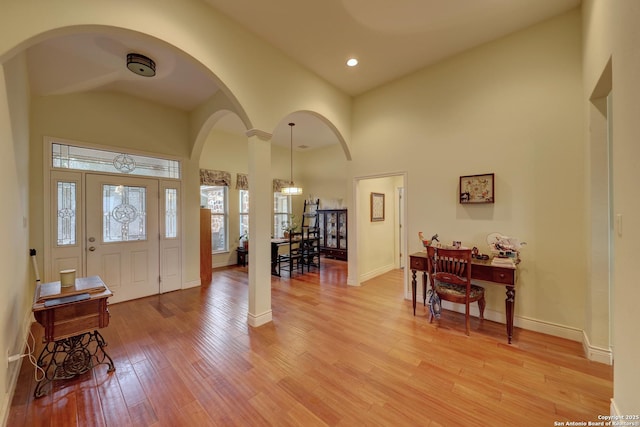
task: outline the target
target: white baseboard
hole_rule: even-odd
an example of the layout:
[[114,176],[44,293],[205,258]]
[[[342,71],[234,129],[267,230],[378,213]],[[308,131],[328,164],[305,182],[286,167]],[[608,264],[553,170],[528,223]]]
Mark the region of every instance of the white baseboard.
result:
[[[21,358],[16,361],[9,364],[4,391],[5,391],[3,400],[1,403],[0,414],[4,414],[4,419],[0,420],[0,425],[5,426],[8,418],[11,403],[13,399],[18,379],[19,374],[24,358]],[[28,337],[31,324],[35,320],[33,316],[32,311],[28,311],[25,316],[20,333],[18,334],[18,338],[20,341],[20,345],[18,348],[8,349],[17,353],[24,351],[25,345],[25,341]]]
[[583,338],[582,340],[584,353],[589,360],[609,365],[613,365],[613,353],[612,349],[608,349],[595,346],[591,344],[587,334],[583,330]]
[[247,319],[249,326],[254,327],[258,327],[263,325],[272,321],[272,310],[268,310],[268,311],[263,313],[259,315],[253,315],[248,312]]
[[[621,415],[621,414],[617,407],[613,398],[611,398],[610,409],[610,415],[613,417],[620,417]],[[619,418],[617,419],[621,419],[623,418]]]
[[201,286],[201,282],[199,279],[197,280],[186,282],[183,285],[183,289],[186,289]]
[[378,276],[393,270],[396,269],[395,265],[391,264],[384,266],[364,274],[360,276],[360,283]]
[[[514,318],[514,326],[524,329],[559,337],[582,343],[585,356],[592,361],[602,363],[609,365],[613,365],[613,352],[609,349],[601,348],[590,344],[587,334],[581,329],[572,327],[516,315]],[[501,323],[506,324],[506,314],[489,309],[485,309],[485,319]],[[454,304],[447,301],[442,301],[442,307],[447,310],[464,313],[464,307],[459,304]],[[476,305],[471,305],[471,316],[479,317],[479,311]],[[421,300],[421,296],[417,299]]]

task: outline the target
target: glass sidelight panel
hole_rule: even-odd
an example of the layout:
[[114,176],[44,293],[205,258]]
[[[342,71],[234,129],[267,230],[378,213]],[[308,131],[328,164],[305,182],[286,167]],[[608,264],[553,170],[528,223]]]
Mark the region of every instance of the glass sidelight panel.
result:
[[146,188],[120,185],[103,185],[103,242],[107,243],[114,242],[138,241],[147,239],[146,222]]
[[177,238],[177,214],[178,210],[177,203],[177,189],[173,188],[165,188],[165,238]]
[[58,181],[57,186],[57,246],[66,246],[75,245],[77,236],[76,225],[76,182],[66,182]]

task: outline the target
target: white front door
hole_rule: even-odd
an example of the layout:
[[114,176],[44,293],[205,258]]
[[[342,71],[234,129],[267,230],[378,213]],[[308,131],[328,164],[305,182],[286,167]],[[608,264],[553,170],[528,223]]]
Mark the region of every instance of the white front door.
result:
[[99,275],[114,294],[110,301],[114,303],[160,293],[159,244],[159,232],[158,215],[159,209],[158,180],[124,176],[117,176],[86,174],[85,210],[86,230],[86,276]]

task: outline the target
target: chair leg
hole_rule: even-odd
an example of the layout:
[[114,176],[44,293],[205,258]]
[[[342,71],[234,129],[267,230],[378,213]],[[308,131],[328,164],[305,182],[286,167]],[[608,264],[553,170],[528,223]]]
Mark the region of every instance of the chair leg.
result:
[[484,296],[478,301],[478,302],[480,318],[482,321],[484,318],[484,312],[486,304],[486,302]]

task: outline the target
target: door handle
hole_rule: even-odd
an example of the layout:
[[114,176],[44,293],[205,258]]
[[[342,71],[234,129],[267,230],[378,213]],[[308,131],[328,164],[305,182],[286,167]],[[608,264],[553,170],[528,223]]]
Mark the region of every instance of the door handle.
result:
[[92,246],[88,248],[90,252],[91,250],[92,252],[95,251],[96,248],[93,246]]

